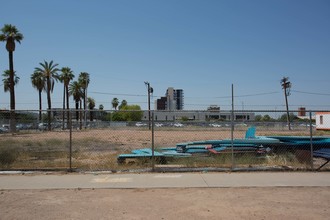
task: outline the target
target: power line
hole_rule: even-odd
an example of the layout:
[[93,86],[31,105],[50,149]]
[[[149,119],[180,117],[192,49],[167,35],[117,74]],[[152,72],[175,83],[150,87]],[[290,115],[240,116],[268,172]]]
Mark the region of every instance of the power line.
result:
[[307,94],[312,95],[319,95],[326,96],[330,96],[330,94],[325,93],[321,93],[307,92],[294,90],[290,90],[297,93]]

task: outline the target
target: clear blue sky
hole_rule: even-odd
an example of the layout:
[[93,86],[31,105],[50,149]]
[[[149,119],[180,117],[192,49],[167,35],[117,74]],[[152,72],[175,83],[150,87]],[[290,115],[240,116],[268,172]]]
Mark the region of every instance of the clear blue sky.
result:
[[[144,81],[149,81],[154,90],[153,101],[165,94],[167,86],[185,90],[185,110],[194,109],[204,110],[210,105],[218,105],[223,109],[229,109],[231,104],[231,84],[234,84],[236,109],[263,109],[280,110],[285,109],[285,102],[280,80],[287,75],[292,83],[292,91],[289,100],[290,109],[295,110],[301,106],[311,109],[330,110],[330,1],[326,0],[204,0],[66,0],[49,1],[45,0],[1,1],[0,26],[7,24],[15,25],[25,37],[22,43],[17,45],[14,55],[15,69],[20,81],[16,88],[16,109],[38,109],[38,92],[31,86],[30,77],[40,62],[52,60],[61,67],[69,66],[77,77],[80,72],[87,72],[92,76],[87,95],[96,99],[96,106],[103,104],[106,109],[111,109],[111,101],[115,96],[120,100],[125,99],[131,104],[139,104],[143,109],[147,108],[147,91]],[[62,85],[57,82],[52,98],[54,107],[62,107]],[[0,45],[0,72],[8,68],[8,54],[2,41]],[[9,108],[9,94],[0,89],[0,109]],[[46,94],[43,93],[43,108],[46,109]],[[71,96],[71,106],[75,107]]]

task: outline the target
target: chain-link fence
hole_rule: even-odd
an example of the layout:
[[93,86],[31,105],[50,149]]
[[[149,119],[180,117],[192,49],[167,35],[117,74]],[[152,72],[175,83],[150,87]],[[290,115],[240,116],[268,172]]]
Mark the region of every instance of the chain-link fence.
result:
[[326,170],[330,168],[326,163],[330,158],[330,112],[320,111],[289,112],[273,111],[179,111],[175,112],[157,111],[150,111],[150,121],[148,111],[112,111],[54,110],[50,112],[44,111],[17,111],[13,114],[8,111],[0,111],[0,170],[56,170],[109,171],[115,172],[122,171],[147,171],[154,170],[158,171],[231,170]]

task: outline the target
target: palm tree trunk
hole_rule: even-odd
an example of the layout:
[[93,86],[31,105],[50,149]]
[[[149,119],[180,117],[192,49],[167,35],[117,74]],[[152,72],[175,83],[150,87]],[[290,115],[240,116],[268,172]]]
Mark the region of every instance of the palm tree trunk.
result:
[[[82,115],[84,114],[80,113],[80,125],[80,130],[82,130]],[[82,111],[82,103],[81,102],[82,102],[80,99],[80,112]]]
[[14,78],[14,73],[13,56],[13,51],[9,51],[9,60],[10,78],[10,115],[10,131],[14,133],[15,131],[16,133],[16,126],[15,109],[15,101]]
[[94,115],[93,109],[90,109],[89,113],[90,111],[90,121],[93,121],[94,117],[93,113]]
[[65,96],[66,92],[66,89],[64,84],[63,89],[63,105],[62,120],[62,130],[66,129],[65,128],[65,100],[66,94]]
[[49,76],[47,76],[47,94],[48,110],[48,129],[50,132],[51,128],[51,98],[50,94],[51,90],[51,85]]
[[42,118],[42,90],[39,90],[39,122],[41,122]]
[[87,100],[86,93],[86,89],[83,89],[84,101],[83,105],[84,111],[83,116],[84,116],[85,130],[86,128],[86,120],[87,119],[86,115],[87,117],[86,112],[86,98]]
[[79,107],[79,101],[75,101],[76,113],[76,120],[78,124],[79,118],[79,109],[78,111]]

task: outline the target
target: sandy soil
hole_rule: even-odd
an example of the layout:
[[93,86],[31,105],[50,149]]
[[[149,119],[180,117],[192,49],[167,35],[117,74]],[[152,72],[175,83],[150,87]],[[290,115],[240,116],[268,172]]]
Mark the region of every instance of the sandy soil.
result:
[[[107,147],[111,146],[117,149],[124,150],[128,150],[146,147],[150,147],[152,138],[150,130],[144,128],[124,127],[126,128],[106,129],[82,130],[74,130],[72,133],[72,139],[74,143],[78,141],[91,142],[95,141],[99,142],[108,143]],[[173,147],[178,143],[205,140],[212,140],[227,139],[231,138],[231,133],[229,129],[205,128],[188,127],[186,128],[169,128],[159,129],[155,130],[154,136],[155,146],[164,147]],[[47,140],[55,140],[69,141],[70,135],[68,130],[62,131],[23,133],[19,133],[13,136],[9,134],[3,135],[2,138],[5,139],[25,142],[28,141],[35,143]],[[263,131],[258,131],[256,135],[310,135],[301,131],[270,131],[265,130]],[[245,127],[240,130],[235,130],[234,134],[234,138],[244,138],[246,129]]]
[[5,190],[0,191],[0,207],[1,219],[120,219],[241,219],[328,219],[330,212],[330,187],[300,187],[296,188],[288,187],[275,187],[273,188],[207,188],[149,189],[80,189],[60,190],[15,190],[11,191]]

